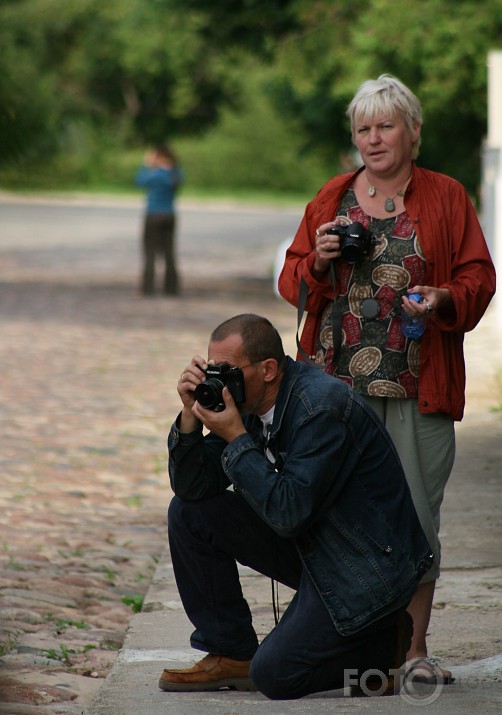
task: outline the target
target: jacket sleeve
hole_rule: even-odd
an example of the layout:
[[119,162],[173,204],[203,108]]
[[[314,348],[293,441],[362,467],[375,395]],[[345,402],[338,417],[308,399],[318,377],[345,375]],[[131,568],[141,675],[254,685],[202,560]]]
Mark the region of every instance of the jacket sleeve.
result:
[[351,184],[357,172],[352,172],[347,174],[338,175],[328,181],[320,190],[317,195],[307,206],[303,217],[294,239],[286,254],[284,266],[278,281],[278,288],[282,298],[298,308],[299,289],[300,281],[303,277],[308,289],[308,294],[305,309],[310,315],[319,316],[328,301],[334,299],[333,288],[328,278],[329,272],[325,274],[321,280],[317,280],[312,271],[315,260],[315,236],[316,230],[321,224],[334,220],[342,195]]
[[[293,432],[288,440],[288,452],[279,472],[267,461],[248,435],[240,436],[226,447],[223,461],[225,470],[235,489],[244,496],[250,505],[271,528],[282,537],[292,537],[301,532],[322,514],[343,488],[345,482],[352,470],[347,463],[356,459],[356,450],[351,450],[345,423],[337,418],[336,411],[324,409],[318,411],[298,427],[302,434],[301,439]],[[313,436],[307,439],[306,433]]]
[[298,308],[300,280],[303,278],[308,288],[308,296],[305,308],[309,313],[318,314],[322,309],[328,300],[333,299],[333,290],[328,281],[328,272],[319,282],[312,273],[315,257],[315,232],[317,227],[312,220],[313,201],[307,207],[294,239],[286,253],[285,262],[278,283],[279,291],[283,298]]
[[453,302],[454,310],[445,315],[438,315],[435,322],[442,331],[467,332],[473,329],[481,319],[495,291],[495,269],[474,208],[464,187],[456,181],[450,184],[449,189],[448,206],[452,208],[449,220],[451,235],[449,244],[451,269],[449,277],[437,286],[449,290]]
[[168,439],[169,465],[169,477],[172,490],[179,497],[188,501],[194,501],[208,498],[222,492],[229,486],[230,482],[226,476],[222,466],[222,453],[227,443],[222,439],[211,433],[204,437],[202,427],[190,433],[183,433],[178,430],[177,421],[171,428]]
[[150,184],[153,174],[152,170],[146,166],[142,166],[137,172],[135,178],[135,184],[140,187],[146,187]]

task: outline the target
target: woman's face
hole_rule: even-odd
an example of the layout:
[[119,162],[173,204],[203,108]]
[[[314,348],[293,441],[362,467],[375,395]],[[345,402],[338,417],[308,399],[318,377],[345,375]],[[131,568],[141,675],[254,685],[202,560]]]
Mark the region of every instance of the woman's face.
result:
[[414,143],[418,138],[420,130],[420,125],[412,133],[399,114],[391,116],[378,116],[371,118],[365,118],[355,123],[354,131],[354,140],[365,165],[372,173],[384,176],[392,176],[411,163]]

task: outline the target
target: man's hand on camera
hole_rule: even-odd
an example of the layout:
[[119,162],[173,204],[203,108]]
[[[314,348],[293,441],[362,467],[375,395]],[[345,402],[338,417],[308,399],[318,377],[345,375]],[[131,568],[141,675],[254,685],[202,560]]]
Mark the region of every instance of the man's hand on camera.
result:
[[205,375],[204,371],[207,367],[207,363],[206,359],[199,355],[194,355],[191,362],[183,371],[177,385],[177,390],[183,404],[183,408],[181,413],[180,432],[189,432],[193,431],[197,428],[199,421],[195,416],[192,411],[195,401],[194,393],[196,386],[205,380]]
[[240,435],[246,433],[241,416],[236,406],[230,391],[226,385],[222,390],[222,395],[226,408],[219,413],[203,407],[196,401],[192,408],[192,414],[203,423],[206,428],[228,442],[230,442]]

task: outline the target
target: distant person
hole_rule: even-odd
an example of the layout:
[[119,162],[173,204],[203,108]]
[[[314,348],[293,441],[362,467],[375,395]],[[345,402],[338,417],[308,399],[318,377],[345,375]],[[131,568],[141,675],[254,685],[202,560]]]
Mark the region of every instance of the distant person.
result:
[[143,164],[136,176],[135,183],[147,190],[147,202],[142,241],[144,265],[141,286],[141,292],[145,295],[153,295],[155,291],[155,264],[157,255],[164,258],[164,278],[162,291],[166,295],[175,295],[179,293],[179,281],[176,267],[175,244],[176,217],[175,212],[175,195],[183,179],[183,172],[173,152],[168,146],[160,145],[147,155]]
[[[423,575],[432,564],[432,553],[421,529],[399,459],[385,427],[364,400],[345,383],[317,369],[286,356],[279,333],[266,318],[247,313],[228,319],[211,333],[207,358],[195,354],[182,372],[177,387],[182,407],[169,435],[169,473],[173,493],[168,516],[169,541],[174,572],[183,606],[195,629],[190,644],[208,655],[189,668],[165,668],[158,684],[164,691],[259,690],[271,699],[295,699],[312,693],[345,687],[350,669],[356,683],[364,674],[369,694],[394,693],[391,669],[401,669],[411,640],[412,620],[405,609]],[[242,593],[236,561],[294,589],[296,594],[273,630],[259,645],[249,607]]]
[[366,400],[383,421],[392,438],[403,465],[420,522],[435,555],[434,567],[424,576],[408,608],[414,622],[414,636],[407,658],[421,664],[422,678],[428,682],[452,683],[452,675],[429,656],[426,641],[436,581],[440,568],[440,506],[455,457],[454,421],[462,419],[465,401],[464,334],[474,328],[483,315],[495,290],[495,272],[476,213],[464,187],[451,177],[417,166],[422,124],[420,101],[403,83],[388,74],[362,84],[347,108],[353,139],[363,163],[357,170],[333,177],[307,206],[304,217],[288,250],[278,289],[284,298],[297,307],[304,305],[307,314],[300,342],[303,355],[311,356],[322,369],[347,383]]

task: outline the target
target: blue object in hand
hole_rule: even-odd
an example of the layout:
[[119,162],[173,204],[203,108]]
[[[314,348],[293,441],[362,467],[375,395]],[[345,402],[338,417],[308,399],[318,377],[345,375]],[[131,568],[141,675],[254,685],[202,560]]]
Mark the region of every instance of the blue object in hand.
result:
[[[401,331],[407,338],[416,339],[420,338],[425,329],[425,320],[421,316],[411,317],[403,309],[401,315]],[[412,293],[407,296],[410,301],[420,302],[422,297],[420,293]]]

